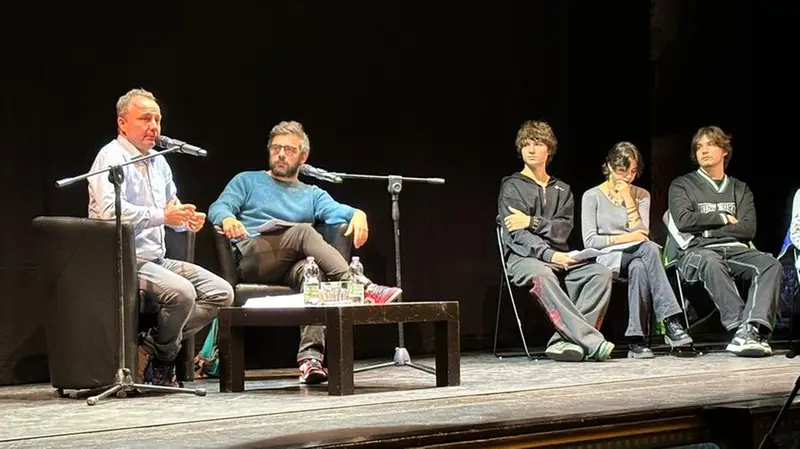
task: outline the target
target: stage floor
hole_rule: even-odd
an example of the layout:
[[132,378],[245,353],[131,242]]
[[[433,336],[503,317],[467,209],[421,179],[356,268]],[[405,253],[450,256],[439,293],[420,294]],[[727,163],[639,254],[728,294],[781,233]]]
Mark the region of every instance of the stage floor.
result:
[[[467,354],[462,357],[461,387],[436,388],[434,376],[406,367],[394,367],[355,374],[356,395],[343,397],[328,396],[326,386],[301,387],[295,377],[247,381],[245,393],[219,393],[217,380],[194,382],[210,391],[206,397],[187,395],[149,395],[124,399],[110,398],[90,407],[82,400],[56,397],[50,385],[0,386],[0,447],[72,448],[239,447],[311,447],[329,442],[368,438],[377,435],[430,431],[451,426],[481,426],[495,422],[547,420],[644,412],[776,397],[789,394],[800,371],[800,359],[786,359],[781,351],[766,359],[744,359],[720,352],[689,359],[663,355],[651,360],[614,359],[603,363],[561,363],[513,358],[497,359],[490,354]],[[415,363],[434,364],[431,358],[414,358]]]

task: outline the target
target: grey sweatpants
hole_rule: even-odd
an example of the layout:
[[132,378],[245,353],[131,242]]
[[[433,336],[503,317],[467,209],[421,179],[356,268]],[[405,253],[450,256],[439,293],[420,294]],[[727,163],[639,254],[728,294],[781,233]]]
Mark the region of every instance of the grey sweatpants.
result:
[[645,241],[634,248],[622,253],[620,274],[628,279],[629,322],[625,335],[629,337],[644,337],[646,329],[650,328],[650,303],[652,302],[656,319],[660,321],[673,316],[682,314],[682,310],[669,282],[663,265],[660,258],[660,248],[653,241]]
[[[761,325],[772,331],[772,323],[780,296],[782,268],[779,262],[771,255],[742,246],[718,246],[720,247],[690,249],[679,259],[678,266],[682,279],[688,283],[702,282],[706,290],[720,312],[721,323],[728,330],[737,329],[743,322]],[[746,303],[742,299],[734,282],[733,278],[751,281]]]
[[[599,331],[609,303],[612,285],[612,272],[598,263],[590,263],[564,271],[555,272],[548,264],[531,257],[522,257],[512,253],[508,258],[507,267],[511,281],[517,286],[530,287],[530,292],[541,304],[556,329],[556,333],[550,338],[549,346],[563,339],[581,346],[587,355],[595,353],[605,339]],[[559,281],[560,277],[564,279],[567,292],[562,289]]]
[[197,265],[188,262],[168,259],[157,261],[138,260],[138,274],[140,290],[147,292],[146,299],[157,302],[158,314],[156,326],[144,335],[143,344],[151,349],[157,359],[167,362],[173,361],[180,349],[182,340],[194,335],[212,321],[220,308],[232,305],[234,295],[232,286],[221,277]]

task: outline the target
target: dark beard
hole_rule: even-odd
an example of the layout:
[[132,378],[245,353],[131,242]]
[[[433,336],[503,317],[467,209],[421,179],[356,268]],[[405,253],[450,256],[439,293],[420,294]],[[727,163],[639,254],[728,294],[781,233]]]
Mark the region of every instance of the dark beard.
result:
[[299,171],[299,164],[293,165],[286,163],[287,167],[284,169],[278,168],[276,164],[270,163],[270,169],[273,174],[280,177],[296,177]]

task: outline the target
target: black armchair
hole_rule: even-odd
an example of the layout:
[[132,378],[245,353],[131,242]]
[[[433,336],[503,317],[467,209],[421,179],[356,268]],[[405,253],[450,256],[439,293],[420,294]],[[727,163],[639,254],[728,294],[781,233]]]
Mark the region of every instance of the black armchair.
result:
[[[297,293],[291,286],[276,284],[260,284],[239,282],[233,249],[230,241],[218,227],[213,227],[214,240],[220,268],[220,275],[234,287],[234,305],[243,306],[247,300],[254,297],[273,296]],[[348,224],[327,225],[319,222],[314,227],[323,237],[326,241],[339,251],[345,259],[349,260],[353,241],[352,236],[345,236]]]
[[[40,278],[49,308],[44,312],[51,385],[58,389],[92,389],[112,385],[119,365],[118,348],[120,338],[116,264],[117,241],[115,222],[87,218],[42,216],[33,219],[33,228],[37,238]],[[145,306],[151,301],[143,301],[138,282],[133,230],[130,225],[122,224],[123,302],[125,321],[126,367],[137,370],[137,336],[141,324],[153,320],[154,309]],[[174,231],[166,227],[167,257],[180,260],[193,261],[195,233]],[[183,340],[183,347],[177,359],[178,380],[189,381],[194,379],[193,360],[194,338]]]

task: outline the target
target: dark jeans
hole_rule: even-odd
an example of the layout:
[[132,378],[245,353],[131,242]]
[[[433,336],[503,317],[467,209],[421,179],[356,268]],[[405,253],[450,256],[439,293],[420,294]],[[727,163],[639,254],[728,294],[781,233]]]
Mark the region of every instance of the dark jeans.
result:
[[644,330],[649,328],[649,314],[651,301],[655,312],[656,319],[660,321],[672,316],[681,314],[681,309],[670,285],[660,258],[660,249],[653,241],[646,241],[627,252],[623,252],[621,259],[620,276],[627,278],[628,288],[629,321],[625,335],[631,337],[644,337]]
[[[276,283],[289,286],[299,291],[301,287],[303,266],[306,257],[312,256],[319,267],[323,278],[329,280],[341,280],[347,275],[349,264],[339,252],[332,246],[310,224],[299,224],[245,240],[237,245],[240,255],[237,261],[239,278],[244,282],[263,283]],[[325,348],[325,326],[302,326],[301,331],[301,339],[297,356],[298,363],[310,357],[322,361]]]
[[151,349],[157,359],[168,362],[173,361],[180,349],[182,340],[195,334],[210,323],[217,314],[219,307],[227,307],[232,304],[234,294],[231,285],[219,276],[197,265],[183,261],[166,259],[159,261],[138,261],[139,290],[145,291],[147,300],[156,301],[158,306],[157,325],[144,336],[143,344]]
[[[758,324],[772,331],[772,324],[779,298],[782,269],[780,263],[771,255],[742,246],[718,246],[720,247],[690,249],[679,259],[678,266],[682,279],[688,283],[702,282],[704,287],[720,312],[721,323],[728,330],[736,329],[744,322]],[[746,303],[741,297],[733,279],[751,281]]]
[[[507,268],[510,279],[517,286],[531,287],[531,293],[541,304],[556,329],[556,333],[550,338],[549,346],[563,339],[578,345],[584,349],[586,354],[594,354],[606,338],[598,331],[603,319],[609,303],[612,283],[612,272],[598,263],[591,263],[556,273],[548,264],[531,257],[521,257],[513,253],[508,257]],[[559,277],[563,278],[566,285],[567,293],[561,288]]]

